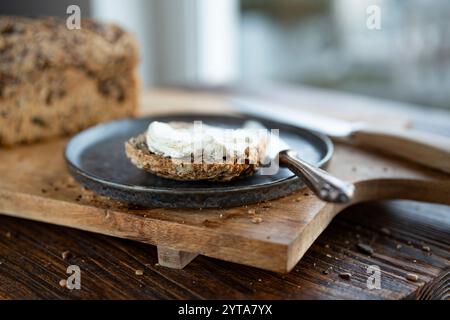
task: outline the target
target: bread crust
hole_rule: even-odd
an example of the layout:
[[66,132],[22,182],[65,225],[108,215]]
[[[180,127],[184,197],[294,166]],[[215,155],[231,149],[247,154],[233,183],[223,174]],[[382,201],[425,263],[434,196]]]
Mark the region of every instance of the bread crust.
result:
[[228,181],[253,175],[259,166],[258,155],[254,155],[255,159],[250,164],[244,163],[229,162],[221,163],[190,163],[183,160],[166,157],[152,153],[149,149],[146,143],[145,134],[141,134],[128,140],[125,144],[125,151],[127,156],[133,164],[140,169],[150,172],[158,176],[170,179],[184,181],[204,180],[217,181]]
[[89,20],[82,20],[80,30],[67,30],[65,20],[54,18],[26,18],[1,16],[0,21],[0,85],[0,145],[13,145],[19,143],[39,141],[55,136],[72,134],[97,123],[126,117],[134,116],[137,109],[139,84],[136,68],[138,61],[138,47],[134,37],[117,26],[110,24],[104,24]]
[[43,71],[50,69],[64,69],[72,67],[82,69],[87,73],[93,74],[100,73],[109,73],[110,76],[116,74],[118,69],[127,70],[136,65],[139,60],[137,40],[129,33],[115,24],[102,23],[87,19],[81,20],[81,29],[71,30],[67,29],[65,20],[53,17],[33,18],[6,16],[0,16],[0,55],[1,59],[0,72],[3,76],[17,78],[26,78],[30,72]]

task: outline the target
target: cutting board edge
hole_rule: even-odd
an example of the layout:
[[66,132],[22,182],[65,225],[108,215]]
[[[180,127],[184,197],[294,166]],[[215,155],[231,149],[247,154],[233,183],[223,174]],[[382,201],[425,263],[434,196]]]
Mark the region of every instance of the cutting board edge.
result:
[[[287,272],[288,250],[290,243],[286,243],[255,238],[244,237],[236,234],[230,235],[236,238],[240,238],[240,242],[226,241],[233,243],[246,243],[252,247],[249,251],[253,254],[243,255],[241,245],[237,251],[236,248],[218,245],[211,246],[211,242],[203,240],[204,244],[200,242],[190,241],[180,238],[176,241],[162,236],[157,232],[148,231],[145,237],[130,233],[114,226],[121,223],[110,222],[116,219],[126,219],[129,228],[136,226],[136,230],[142,230],[142,222],[153,225],[153,230],[162,230],[161,224],[171,227],[176,235],[176,229],[184,229],[183,233],[187,234],[191,231],[196,234],[199,239],[203,236],[207,236],[212,239],[224,236],[212,229],[205,235],[206,231],[200,227],[145,217],[137,214],[129,213],[70,202],[27,193],[20,193],[0,188],[0,211],[4,215],[67,227],[100,234],[132,240],[164,248],[193,253],[219,259],[281,273]],[[80,218],[86,218],[86,222],[98,221],[95,223],[74,223]],[[148,225],[144,227],[150,229]]]

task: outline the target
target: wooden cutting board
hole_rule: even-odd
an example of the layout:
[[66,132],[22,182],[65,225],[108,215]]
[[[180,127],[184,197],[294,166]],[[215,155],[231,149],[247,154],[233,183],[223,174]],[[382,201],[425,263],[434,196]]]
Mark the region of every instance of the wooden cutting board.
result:
[[[182,268],[199,254],[279,272],[288,272],[293,268],[313,242],[327,226],[336,214],[344,210],[344,206],[322,202],[306,188],[287,197],[274,201],[235,208],[199,210],[189,209],[157,209],[143,210],[94,194],[78,185],[68,174],[63,158],[63,149],[68,139],[58,139],[44,143],[0,150],[0,212],[13,216],[56,224],[138,241],[158,246],[159,263],[168,267]],[[336,145],[335,154],[328,169],[338,177],[356,182],[356,193],[355,202],[393,198],[399,198],[450,204],[450,176],[445,174],[397,159],[343,145]],[[179,106],[163,105],[163,110],[180,111]]]

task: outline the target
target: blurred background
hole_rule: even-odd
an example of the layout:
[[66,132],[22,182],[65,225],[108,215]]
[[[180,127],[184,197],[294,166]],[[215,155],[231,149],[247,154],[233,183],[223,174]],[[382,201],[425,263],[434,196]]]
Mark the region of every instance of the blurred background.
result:
[[[450,0],[291,0],[126,0],[52,0],[30,1],[20,0],[10,1],[0,0],[0,14],[29,15],[53,15],[65,17],[67,5],[79,4],[82,16],[117,22],[136,34],[140,41],[142,58],[141,71],[145,86],[175,85],[180,86],[223,86],[240,84],[256,86],[260,83],[284,83],[293,86],[312,86],[383,98],[437,108],[450,108]],[[366,23],[369,16],[366,10],[372,4],[380,7],[380,30],[369,30]]]

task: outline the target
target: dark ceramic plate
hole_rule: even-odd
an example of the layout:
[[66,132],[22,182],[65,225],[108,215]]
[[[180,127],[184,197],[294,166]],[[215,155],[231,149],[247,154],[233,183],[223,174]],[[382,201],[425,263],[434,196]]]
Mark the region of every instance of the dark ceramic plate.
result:
[[[188,121],[201,120],[205,123],[216,126],[234,128],[241,127],[248,118],[243,116],[220,116],[185,114],[121,120],[95,126],[84,131],[72,138],[66,147],[65,158],[69,169],[74,178],[89,189],[100,194],[135,205],[147,207],[170,207],[174,208],[187,207],[193,208],[208,207],[224,207],[235,206],[278,198],[304,187],[303,181],[285,168],[281,168],[277,174],[272,176],[255,174],[254,176],[230,182],[209,182],[205,181],[191,182],[181,182],[158,177],[152,174],[138,169],[130,163],[124,152],[124,142],[130,138],[144,132],[151,121]],[[317,166],[325,166],[330,159],[333,151],[333,145],[328,137],[311,131],[267,120],[252,118],[259,121],[269,129],[280,129],[280,136],[308,162]]]

